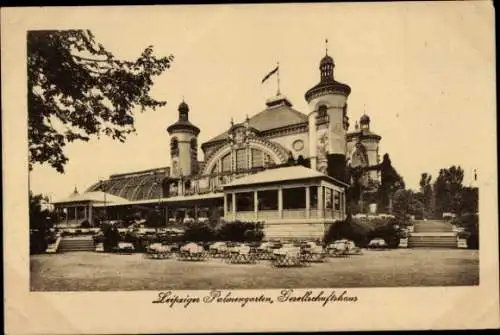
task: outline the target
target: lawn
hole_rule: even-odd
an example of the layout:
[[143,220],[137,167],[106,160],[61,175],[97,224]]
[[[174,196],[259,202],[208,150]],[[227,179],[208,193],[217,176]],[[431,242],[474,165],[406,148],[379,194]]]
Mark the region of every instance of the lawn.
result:
[[453,249],[397,249],[384,251],[365,251],[363,255],[353,256],[347,259],[333,258],[325,263],[318,263],[302,268],[275,268],[265,261],[252,265],[231,265],[217,259],[211,259],[205,262],[182,262],[174,259],[160,260],[147,259],[141,254],[122,255],[86,252],[34,255],[30,259],[31,278],[30,283],[31,291],[113,291],[136,290],[201,289],[221,288],[226,289],[287,288],[320,288],[438,286],[479,285],[479,260],[478,251]]

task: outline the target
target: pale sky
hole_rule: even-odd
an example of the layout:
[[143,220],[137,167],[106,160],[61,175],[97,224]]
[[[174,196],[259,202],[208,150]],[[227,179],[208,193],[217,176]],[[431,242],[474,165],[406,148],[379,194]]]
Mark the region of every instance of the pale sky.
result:
[[329,39],[329,54],[335,59],[335,79],[351,86],[352,92],[348,100],[351,129],[364,111],[371,117],[371,129],[382,136],[380,154],[389,153],[393,164],[410,188],[417,189],[421,172],[428,172],[435,178],[440,168],[461,164],[465,171],[465,183],[470,182],[474,168],[478,168],[479,178],[490,171],[481,165],[481,148],[495,140],[495,79],[493,19],[483,4],[447,2],[438,4],[418,3],[283,5],[258,5],[166,6],[122,8],[73,8],[73,15],[57,15],[57,9],[47,9],[45,29],[88,28],[102,44],[118,58],[135,59],[147,45],[153,45],[157,56],[172,54],[176,57],[171,68],[157,78],[152,95],[168,102],[164,108],[136,115],[137,134],[130,136],[124,144],[107,139],[69,144],[65,150],[69,160],[65,174],[59,174],[54,169],[37,165],[31,175],[31,187],[34,192],[48,194],[54,199],[68,196],[76,185],[81,192],[101,178],[107,178],[110,174],[128,172],[170,165],[167,127],[177,119],[177,107],[183,96],[190,107],[190,120],[201,129],[199,144],[228,129],[231,116],[238,122],[265,109],[265,100],[275,94],[276,82],[274,78],[261,85],[261,78],[280,61],[281,92],[290,99],[296,109],[308,113],[304,93],[319,81],[319,62],[325,53],[325,38]]

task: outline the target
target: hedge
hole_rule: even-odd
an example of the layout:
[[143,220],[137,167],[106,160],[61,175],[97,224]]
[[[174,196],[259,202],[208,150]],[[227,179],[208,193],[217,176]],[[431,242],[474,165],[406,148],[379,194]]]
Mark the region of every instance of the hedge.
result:
[[359,219],[350,216],[344,221],[331,225],[325,234],[324,238],[324,242],[327,243],[343,238],[351,240],[359,247],[365,247],[368,245],[369,241],[375,238],[380,238],[384,239],[390,248],[397,248],[399,245],[400,239],[406,236],[406,233],[401,229],[404,225],[404,223],[400,223],[400,221],[394,218]]

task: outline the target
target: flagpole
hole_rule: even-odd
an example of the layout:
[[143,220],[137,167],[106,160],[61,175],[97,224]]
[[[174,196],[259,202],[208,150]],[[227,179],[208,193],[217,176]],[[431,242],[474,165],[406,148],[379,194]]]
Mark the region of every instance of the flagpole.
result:
[[280,77],[279,62],[277,62],[277,70],[278,68],[277,73],[277,96],[280,95]]

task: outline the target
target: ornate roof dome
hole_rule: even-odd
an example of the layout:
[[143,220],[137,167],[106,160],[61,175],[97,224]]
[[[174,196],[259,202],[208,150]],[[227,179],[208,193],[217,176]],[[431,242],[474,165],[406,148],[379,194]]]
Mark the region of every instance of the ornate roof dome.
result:
[[328,55],[326,55],[321,59],[320,64],[320,69],[325,65],[335,65],[334,62],[333,58]]
[[167,133],[171,133],[175,131],[186,131],[199,135],[200,129],[194,125],[189,121],[189,107],[184,100],[179,104],[178,110],[179,114],[179,119],[175,123],[171,125],[167,128]]
[[368,124],[370,123],[370,119],[368,115],[365,114],[361,116],[360,120],[360,124]]
[[181,112],[185,112],[189,111],[189,107],[185,101],[183,101],[179,104],[178,111]]
[[339,82],[334,79],[334,71],[335,65],[334,61],[332,57],[328,55],[328,49],[326,55],[321,59],[319,68],[320,70],[320,82],[306,92],[305,97],[306,101],[310,102],[310,100],[318,96],[329,94],[335,94],[339,93],[347,96],[351,93],[351,88],[347,85]]

